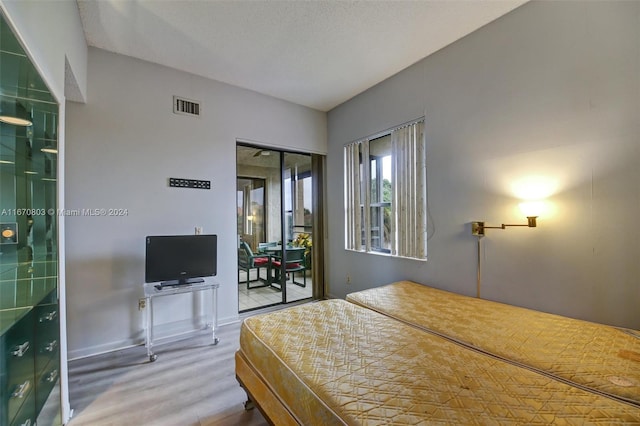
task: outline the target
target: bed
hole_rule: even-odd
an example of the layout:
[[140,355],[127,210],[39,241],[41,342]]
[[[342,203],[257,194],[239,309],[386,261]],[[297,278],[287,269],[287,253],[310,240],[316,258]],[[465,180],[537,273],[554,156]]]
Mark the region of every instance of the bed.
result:
[[252,401],[273,425],[333,425],[508,424],[546,425],[551,424],[640,424],[640,407],[630,402],[580,388],[438,335],[345,300],[327,300],[247,318],[243,322],[240,335],[240,348],[236,354],[236,376]]
[[640,332],[593,323],[443,291],[410,281],[404,281],[349,294],[346,300],[376,311],[431,333],[437,334],[462,344],[551,376],[579,387],[640,405]]

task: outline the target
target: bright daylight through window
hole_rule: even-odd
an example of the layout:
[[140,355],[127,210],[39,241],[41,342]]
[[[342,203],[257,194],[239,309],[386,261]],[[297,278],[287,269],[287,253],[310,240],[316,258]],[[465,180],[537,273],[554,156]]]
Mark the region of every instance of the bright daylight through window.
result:
[[386,253],[395,256],[426,259],[427,224],[426,189],[426,144],[424,134],[424,119],[383,133],[375,137],[352,143],[344,147],[345,187],[345,249],[368,252]]

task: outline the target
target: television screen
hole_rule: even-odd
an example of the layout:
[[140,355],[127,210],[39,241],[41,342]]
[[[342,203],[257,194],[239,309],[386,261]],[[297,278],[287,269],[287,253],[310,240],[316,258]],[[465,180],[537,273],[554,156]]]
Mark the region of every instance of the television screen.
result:
[[174,235],[170,236],[146,236],[145,283],[159,282],[170,285],[179,284],[187,284],[197,278],[217,275],[217,235]]

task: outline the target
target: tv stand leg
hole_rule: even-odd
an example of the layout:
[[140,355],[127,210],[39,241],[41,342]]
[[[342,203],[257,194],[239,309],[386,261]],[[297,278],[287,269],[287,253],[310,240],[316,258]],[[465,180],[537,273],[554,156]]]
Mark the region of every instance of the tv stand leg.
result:
[[211,323],[213,345],[217,345],[219,343],[219,339],[216,335],[217,325],[218,327],[217,320],[217,287],[212,288],[212,325]]
[[147,354],[151,363],[157,359],[157,355],[153,353],[153,313],[152,298],[148,297],[144,299],[146,299],[146,324],[145,343]]

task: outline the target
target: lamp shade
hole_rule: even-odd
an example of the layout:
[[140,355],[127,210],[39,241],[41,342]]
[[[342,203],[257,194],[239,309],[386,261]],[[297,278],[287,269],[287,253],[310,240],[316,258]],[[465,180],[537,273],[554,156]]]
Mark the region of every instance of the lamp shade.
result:
[[545,206],[544,201],[537,200],[535,201],[526,201],[519,204],[520,209],[524,213],[526,217],[538,217],[544,212]]

